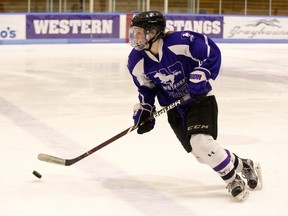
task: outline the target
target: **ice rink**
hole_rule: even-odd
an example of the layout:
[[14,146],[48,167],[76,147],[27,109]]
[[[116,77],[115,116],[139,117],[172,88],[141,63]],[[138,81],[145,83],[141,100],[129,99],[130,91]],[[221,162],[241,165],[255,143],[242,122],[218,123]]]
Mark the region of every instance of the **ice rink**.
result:
[[[288,44],[218,44],[222,50],[223,62],[219,77],[213,84],[219,107],[219,143],[244,158],[250,158],[261,163],[264,183],[262,191],[251,191],[248,200],[243,203],[236,202],[228,192],[225,184],[216,173],[207,166],[198,163],[192,154],[187,154],[177,140],[168,124],[166,114],[157,118],[155,128],[149,133],[140,136],[134,131],[69,167],[46,163],[36,159],[39,152],[66,158],[76,157],[131,126],[133,105],[138,102],[136,89],[126,69],[126,59],[131,49],[128,44],[73,44],[68,45],[0,45],[0,143],[0,215],[5,216],[141,216],[209,216],[213,215],[230,216],[288,216],[287,180],[288,126]],[[35,169],[44,176],[40,179],[31,174]]]

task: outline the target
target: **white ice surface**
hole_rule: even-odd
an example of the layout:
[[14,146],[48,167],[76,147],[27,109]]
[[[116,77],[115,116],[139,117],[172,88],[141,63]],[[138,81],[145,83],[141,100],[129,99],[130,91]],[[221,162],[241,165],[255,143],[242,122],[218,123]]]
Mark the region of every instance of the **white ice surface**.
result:
[[[115,216],[209,216],[213,215],[230,216],[284,216],[288,215],[287,180],[288,124],[288,44],[219,44],[223,57],[223,66],[220,76],[213,84],[219,107],[219,143],[242,157],[261,162],[264,182],[263,191],[251,191],[248,200],[244,203],[235,202],[226,189],[223,181],[208,167],[197,162],[191,154],[187,154],[178,142],[168,125],[165,115],[157,118],[155,130],[140,136],[136,132],[132,132],[70,167],[61,166],[42,162],[37,160],[38,153],[46,153],[65,158],[73,158],[85,152],[129,127],[132,123],[132,109],[137,100],[137,93],[130,76],[125,69],[127,56],[131,48],[128,44],[72,44],[68,45],[0,45],[0,215],[5,216],[59,216]],[[40,180],[31,174],[34,169],[44,175]]]

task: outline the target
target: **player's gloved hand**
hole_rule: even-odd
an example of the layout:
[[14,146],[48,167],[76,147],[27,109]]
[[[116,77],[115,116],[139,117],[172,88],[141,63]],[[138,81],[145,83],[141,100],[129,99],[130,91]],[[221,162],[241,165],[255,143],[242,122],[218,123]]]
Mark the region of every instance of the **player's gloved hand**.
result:
[[211,86],[208,81],[210,77],[210,73],[207,71],[203,70],[195,70],[197,71],[193,71],[190,73],[189,82],[189,90],[191,97],[192,98],[194,102],[199,103],[205,99],[207,95],[207,93],[211,90]]
[[140,103],[136,103],[134,107],[134,111],[133,115],[134,123],[135,126],[138,126],[137,132],[138,134],[142,134],[148,132],[154,128],[155,122],[155,118],[152,119],[142,124],[141,123],[150,116],[154,114],[153,113],[155,110],[155,106],[151,106],[150,104],[141,105]]

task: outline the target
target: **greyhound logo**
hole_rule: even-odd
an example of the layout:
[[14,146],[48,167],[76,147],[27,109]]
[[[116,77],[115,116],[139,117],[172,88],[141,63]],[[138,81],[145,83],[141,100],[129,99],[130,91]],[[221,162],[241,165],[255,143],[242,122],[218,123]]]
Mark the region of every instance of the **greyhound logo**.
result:
[[259,20],[253,21],[254,23],[246,25],[246,26],[251,27],[249,26],[254,27],[261,25],[262,24],[268,26],[276,27],[280,28],[282,27],[274,23],[278,23],[280,22],[276,19],[261,19]]

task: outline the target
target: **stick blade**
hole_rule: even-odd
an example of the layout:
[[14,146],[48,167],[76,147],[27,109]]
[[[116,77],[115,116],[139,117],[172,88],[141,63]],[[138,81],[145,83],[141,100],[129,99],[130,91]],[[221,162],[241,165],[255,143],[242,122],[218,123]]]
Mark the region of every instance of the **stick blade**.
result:
[[47,163],[52,163],[60,165],[64,165],[65,167],[66,163],[66,160],[61,158],[45,154],[41,153],[39,155],[38,153],[38,158],[40,161],[49,162]]

